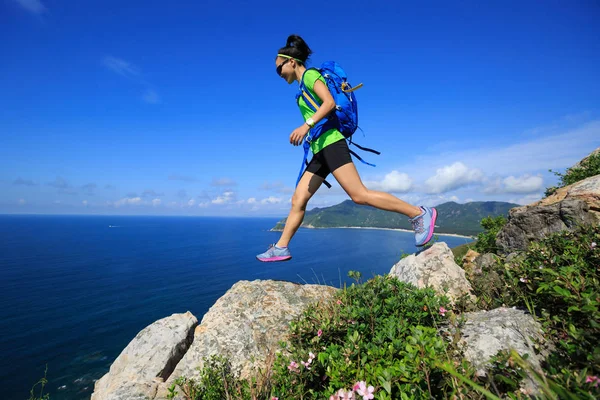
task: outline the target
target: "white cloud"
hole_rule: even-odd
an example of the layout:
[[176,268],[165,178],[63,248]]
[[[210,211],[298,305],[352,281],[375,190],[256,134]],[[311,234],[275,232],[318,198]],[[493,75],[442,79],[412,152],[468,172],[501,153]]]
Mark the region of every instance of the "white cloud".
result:
[[152,205],[155,207],[160,206],[162,202],[161,199],[156,198],[152,200]]
[[235,201],[235,193],[232,191],[226,191],[221,195],[211,201],[212,204],[216,204],[218,205],[231,203],[231,202]]
[[[153,197],[156,198],[162,196],[164,196],[164,193],[158,192],[157,192],[151,189],[146,189],[141,195],[141,197],[145,198],[149,198]],[[135,197],[137,196],[132,196]]]
[[195,205],[195,201],[194,199],[190,199],[187,203],[187,205],[191,207]]
[[542,190],[543,184],[543,178],[539,175],[534,176],[527,174],[518,177],[512,176],[504,178],[497,178],[488,182],[483,192],[487,194],[500,194],[504,193],[513,194],[525,194],[538,192]]
[[160,102],[160,98],[158,94],[155,90],[151,89],[147,89],[144,93],[142,97],[143,101],[150,104],[159,104]]
[[218,187],[229,186],[236,186],[237,184],[235,181],[229,178],[225,177],[221,178],[213,178],[211,185],[214,186]]
[[60,177],[56,177],[56,179],[52,182],[48,183],[49,185],[58,189],[66,189],[70,188],[70,186],[64,178]]
[[106,67],[112,71],[122,76],[129,78],[135,78],[139,77],[140,73],[139,69],[129,62],[119,58],[111,56],[108,56],[104,58],[103,62]]
[[247,201],[248,204],[257,204],[256,198],[252,197],[253,198],[249,198]]
[[543,182],[543,178],[540,176],[536,176],[524,175],[520,177],[508,176],[510,177],[505,178],[503,182],[507,193],[528,193],[539,192],[542,188]]
[[82,202],[83,206],[87,206],[86,207],[88,206],[88,201],[87,200],[83,200]]
[[14,1],[27,11],[37,15],[40,15],[47,11],[47,10],[43,3],[39,0],[14,0]]
[[145,102],[149,104],[156,104],[160,103],[160,97],[156,90],[152,88],[152,84],[144,79],[140,69],[130,62],[123,59],[112,56],[106,56],[103,60],[104,66],[115,73],[133,81],[144,88],[141,98]]
[[94,191],[96,190],[97,186],[95,183],[90,183],[88,184],[84,185],[80,188],[85,192],[86,195],[94,195]]
[[282,199],[278,197],[270,196],[270,197],[263,199],[262,199],[260,203],[264,205],[267,204],[278,204],[282,202]]
[[419,165],[430,165],[435,166],[446,165],[456,160],[469,160],[469,165],[478,169],[488,175],[501,173],[505,175],[518,175],[535,173],[551,169],[555,170],[569,167],[587,155],[594,149],[600,146],[600,119],[583,124],[577,128],[566,130],[559,134],[543,136],[538,136],[530,140],[505,146],[493,145],[489,147],[474,147],[464,146],[467,150],[436,154],[419,157],[417,161]]
[[141,197],[126,197],[128,198],[123,198],[113,203],[112,204],[116,207],[118,207],[128,205],[138,205],[142,204],[142,200]]
[[436,174],[426,180],[425,184],[428,193],[432,193],[436,194],[443,193],[476,183],[480,183],[484,177],[483,173],[477,169],[471,169],[461,162],[456,162],[451,165],[437,169]]
[[527,205],[532,203],[538,201],[543,198],[543,194],[541,193],[537,193],[535,194],[529,194],[521,198],[508,200],[509,202],[518,204],[523,205]]
[[38,184],[31,180],[26,180],[19,177],[15,180],[13,181],[13,185],[20,185],[31,186],[35,186]]
[[24,205],[26,204],[26,200],[21,198],[21,199],[18,200],[18,204],[20,205]]
[[395,170],[394,170],[389,173],[380,181],[369,181],[364,183],[369,189],[376,190],[387,191],[385,192],[404,193],[410,191],[413,185],[412,179],[405,173],[401,173]]
[[284,183],[280,181],[275,181],[277,182],[264,182],[259,189],[261,190],[272,191],[283,194],[290,194],[294,192],[294,188],[288,187],[286,187]]

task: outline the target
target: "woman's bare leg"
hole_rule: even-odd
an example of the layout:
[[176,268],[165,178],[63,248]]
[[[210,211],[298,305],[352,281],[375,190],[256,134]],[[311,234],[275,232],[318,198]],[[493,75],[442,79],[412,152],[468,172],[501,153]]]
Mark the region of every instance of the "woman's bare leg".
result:
[[287,247],[290,241],[303,221],[307,204],[310,199],[316,192],[324,180],[323,178],[310,172],[306,171],[303,175],[292,197],[292,204],[291,209],[287,218],[283,232],[279,240],[276,245],[278,247]]
[[416,217],[422,213],[421,208],[407,203],[388,193],[379,191],[370,190],[365,187],[361,180],[354,163],[348,163],[336,169],[333,174],[338,182],[355,203],[359,204],[372,206],[379,209],[400,213],[412,218]]

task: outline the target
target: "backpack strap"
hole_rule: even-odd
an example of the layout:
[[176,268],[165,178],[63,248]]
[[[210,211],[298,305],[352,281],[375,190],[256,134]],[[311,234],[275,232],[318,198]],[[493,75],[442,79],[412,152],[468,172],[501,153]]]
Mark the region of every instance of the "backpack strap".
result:
[[317,68],[308,68],[303,74],[300,84],[300,95],[304,100],[305,102],[313,112],[317,112],[320,105],[320,101],[311,94],[304,83],[304,74],[311,69],[320,72]]
[[378,151],[373,149],[363,147],[352,141],[352,138],[349,139],[349,144],[353,145],[360,149],[364,151],[367,151],[378,155],[382,154]]
[[347,82],[343,82],[341,88],[342,92],[346,93],[350,93],[363,87],[363,83],[361,83],[357,85],[354,87],[350,87],[350,86]]
[[349,150],[350,154],[357,158],[358,160],[367,165],[371,166],[376,167],[376,165],[371,163],[369,163],[365,161],[352,150]]

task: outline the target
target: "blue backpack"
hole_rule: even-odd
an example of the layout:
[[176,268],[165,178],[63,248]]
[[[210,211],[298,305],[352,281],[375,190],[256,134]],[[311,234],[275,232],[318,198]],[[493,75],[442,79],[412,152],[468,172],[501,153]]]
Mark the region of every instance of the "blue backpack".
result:
[[[311,68],[317,70],[324,78],[336,105],[335,109],[312,128],[310,130],[303,144],[304,150],[304,157],[296,185],[297,186],[304,171],[305,165],[309,165],[307,160],[310,147],[310,143],[316,139],[323,133],[336,127],[349,142],[362,150],[371,152],[380,155],[378,151],[360,146],[352,141],[352,136],[358,128],[358,114],[357,103],[354,91],[362,87],[362,83],[353,88],[347,81],[347,75],[340,65],[333,61],[327,61],[322,64],[320,68]],[[305,85],[303,75],[300,85],[299,92],[296,96],[297,103],[301,97],[312,111],[316,112],[320,105],[320,100],[312,95]],[[375,166],[362,160],[354,151],[350,150],[350,153],[362,162],[368,165]],[[326,186],[330,188],[332,185],[325,181]]]

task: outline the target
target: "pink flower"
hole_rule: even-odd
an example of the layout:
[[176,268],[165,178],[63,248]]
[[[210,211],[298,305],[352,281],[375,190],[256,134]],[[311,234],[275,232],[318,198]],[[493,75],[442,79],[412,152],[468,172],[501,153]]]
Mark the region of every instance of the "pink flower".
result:
[[337,302],[338,305],[341,305],[342,303],[342,301],[338,299]]
[[294,361],[291,361],[289,365],[288,366],[288,370],[292,372],[299,372],[298,368],[298,364]]
[[322,331],[320,328],[317,333],[317,336],[320,337],[321,337],[322,333]]
[[522,278],[524,277],[520,278],[520,282],[524,283],[528,283],[529,282],[527,278]]
[[449,311],[447,310],[443,307],[440,307],[439,310],[440,315],[445,316],[445,313]]
[[309,352],[309,362],[311,362],[315,357],[315,355],[311,352]]
[[600,378],[599,378],[596,376],[587,376],[586,379],[585,383],[594,383],[595,381],[594,387],[596,387],[598,386],[600,382]]
[[593,249],[597,247],[597,246],[596,242],[592,242],[590,246],[591,249]]
[[357,394],[363,397],[363,400],[369,400],[374,398],[374,390],[375,390],[373,386],[368,386],[367,388],[367,385],[365,381],[356,382],[352,389],[354,390],[358,393]]
[[273,400],[279,400],[279,398],[278,397],[274,397],[274,396],[270,399]]
[[338,392],[330,396],[329,400],[354,400],[354,392],[351,390],[347,392],[343,389],[340,389]]

